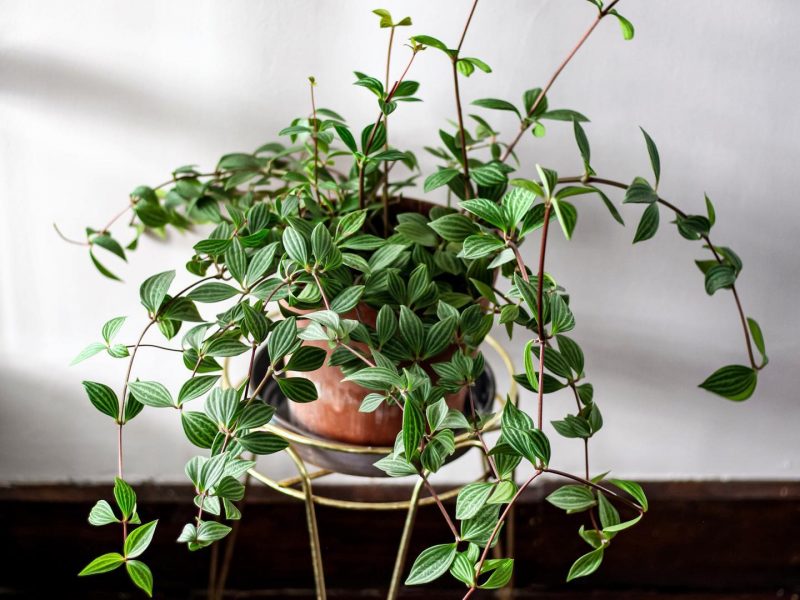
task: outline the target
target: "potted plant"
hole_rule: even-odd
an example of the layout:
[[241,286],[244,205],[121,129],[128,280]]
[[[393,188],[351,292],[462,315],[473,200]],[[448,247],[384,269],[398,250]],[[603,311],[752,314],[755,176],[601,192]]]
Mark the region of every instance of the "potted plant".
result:
[[[478,0],[474,0],[458,43],[449,44],[427,35],[412,36],[397,78],[391,63],[396,29],[412,25],[409,17],[396,22],[387,10],[374,10],[390,37],[383,78],[355,72],[355,83],[377,98],[376,110],[365,127],[352,128],[341,114],[317,106],[314,78],[309,78],[309,109],[280,132],[280,142],[270,142],[250,153],[225,154],[211,172],[181,166],[161,185],[136,187],[125,210],[102,229],[87,229],[90,258],[105,277],[116,278],[98,259],[100,249],[125,258],[143,232],[193,228],[206,232],[185,265],[196,281],[176,291],[173,269],[146,278],[138,291],[145,310],[144,325],[132,344],[115,341],[126,318],[113,318],[102,327],[102,339],[82,350],[75,362],[102,352],[127,362],[125,378],[116,390],[101,382],[83,382],[90,402],[115,423],[118,444],[115,504],[100,499],[89,515],[91,525],[121,525],[121,548],[92,560],[79,575],[102,573],[124,566],[135,584],[151,595],[154,578],[141,558],[156,530],[123,474],[123,429],[142,409],[174,409],[190,442],[203,450],[185,466],[195,490],[196,516],[175,536],[193,552],[226,537],[244,491],[240,478],[253,464],[244,453],[267,454],[285,449],[288,441],[263,429],[275,412],[261,397],[271,381],[290,402],[297,425],[317,434],[360,444],[394,445],[393,451],[375,464],[388,475],[425,477],[441,468],[455,450],[454,431],[466,430],[480,442],[491,470],[491,479],[467,485],[458,496],[454,518],[439,504],[453,537],[419,554],[405,583],[422,585],[448,572],[465,584],[465,595],[506,585],[513,571],[513,557],[487,558],[507,515],[523,491],[545,472],[570,481],[547,498],[554,505],[587,518],[579,533],[589,546],[568,571],[568,580],[595,572],[616,535],[639,522],[649,505],[639,484],[598,475],[564,473],[553,466],[548,435],[573,437],[586,447],[604,422],[587,378],[583,352],[571,333],[575,326],[567,292],[546,269],[547,240],[554,234],[571,238],[578,218],[577,196],[603,203],[616,221],[624,220],[606,192],[618,188],[624,192],[623,203],[644,205],[632,242],[651,239],[663,218],[670,218],[681,236],[698,243],[708,256],[697,262],[709,294],[729,289],[740,314],[747,362],[718,369],[699,386],[735,402],[749,398],[767,361],[760,326],[744,312],[734,284],[743,264],[733,249],[711,242],[716,210],[706,196],[704,214],[688,214],[660,196],[660,156],[653,140],[642,130],[653,173],[624,184],[595,173],[582,113],[550,106],[548,94],[559,74],[597,25],[609,17],[619,23],[625,40],[633,37],[633,25],[615,10],[618,1],[590,0],[596,14],[590,26],[544,87],[524,91],[522,105],[493,97],[471,102],[488,112],[465,117],[460,85],[475,72],[490,73],[489,64],[461,52]],[[409,77],[422,54],[452,71],[456,124],[437,133],[441,146],[427,148],[442,164],[424,178],[423,194],[447,186],[447,206],[405,196],[420,175],[414,152],[393,146],[389,125],[398,106],[418,100],[419,85]],[[524,364],[514,379],[537,398],[537,412],[530,416],[509,401],[503,406],[500,437],[491,444],[482,434],[489,415],[476,412],[473,388],[486,367],[480,344],[495,324],[503,325],[513,343],[525,345]],[[583,169],[566,177],[541,165],[517,164],[514,150],[526,135],[543,136],[548,121],[559,122],[574,138]],[[134,368],[141,351],[158,351],[146,340],[157,331],[182,354],[187,380],[173,391]],[[227,389],[220,385],[221,360],[245,356],[249,376],[241,386]],[[575,398],[573,414],[544,416],[543,396],[563,389]],[[509,111],[519,118],[519,130],[507,141],[489,122],[493,110]],[[115,221],[129,214],[136,239],[124,249],[110,229]],[[533,465],[533,475],[520,484],[511,475],[522,461]]]

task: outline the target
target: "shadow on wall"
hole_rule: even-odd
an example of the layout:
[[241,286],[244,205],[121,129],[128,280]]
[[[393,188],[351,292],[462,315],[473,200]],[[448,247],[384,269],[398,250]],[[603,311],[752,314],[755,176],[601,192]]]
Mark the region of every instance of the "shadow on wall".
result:
[[[116,125],[124,122],[125,126],[148,127],[163,132],[165,126],[184,130],[194,128],[198,122],[204,122],[207,114],[196,109],[196,102],[182,102],[180,96],[171,94],[169,89],[150,85],[145,81],[138,86],[110,71],[99,71],[90,69],[80,63],[70,62],[56,56],[32,52],[19,53],[5,52],[0,63],[0,80],[4,81],[0,89],[0,97],[38,105],[49,110],[57,102],[60,118],[65,119],[71,116],[90,116],[94,119],[103,119]],[[150,118],[157,113],[158,119]],[[164,93],[156,93],[162,88]]]

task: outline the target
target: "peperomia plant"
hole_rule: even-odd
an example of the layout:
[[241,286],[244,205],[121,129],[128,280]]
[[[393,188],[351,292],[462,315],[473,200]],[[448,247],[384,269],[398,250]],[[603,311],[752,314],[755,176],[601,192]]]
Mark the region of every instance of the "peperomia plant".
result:
[[[188,441],[204,451],[186,464],[186,474],[196,490],[194,518],[175,537],[193,551],[226,537],[245,489],[240,479],[255,463],[245,456],[270,454],[285,449],[288,441],[263,429],[275,412],[260,396],[272,379],[286,398],[299,404],[318,401],[312,374],[324,368],[338,368],[342,379],[364,387],[363,413],[391,405],[403,415],[393,452],[375,464],[388,475],[422,477],[453,536],[422,552],[412,565],[406,584],[424,584],[448,572],[467,587],[465,595],[506,585],[512,575],[514,557],[488,558],[513,504],[544,473],[570,480],[546,499],[555,506],[586,517],[579,533],[590,549],[569,568],[567,580],[595,572],[616,535],[639,522],[649,505],[640,485],[589,471],[589,442],[604,425],[591,382],[587,382],[583,351],[570,334],[576,325],[567,292],[546,269],[545,257],[553,220],[569,240],[576,229],[579,196],[600,200],[619,224],[624,221],[606,191],[613,187],[624,191],[623,203],[645,205],[632,242],[653,238],[665,213],[685,239],[700,242],[710,258],[697,261],[708,294],[730,289],[740,315],[747,355],[746,364],[723,366],[699,386],[736,402],[750,397],[767,359],[759,324],[745,315],[734,283],[743,266],[734,250],[711,242],[716,210],[706,196],[704,214],[688,214],[659,195],[660,161],[655,142],[642,129],[653,177],[636,176],[630,184],[598,176],[593,167],[582,113],[550,107],[547,94],[568,62],[599,23],[610,15],[620,23],[625,40],[633,37],[633,25],[615,10],[618,1],[589,0],[596,12],[591,25],[544,86],[524,91],[521,106],[495,97],[473,100],[474,107],[513,112],[520,126],[507,142],[484,115],[470,114],[465,122],[460,84],[477,71],[492,72],[484,61],[461,53],[477,4],[475,0],[456,46],[426,35],[411,36],[400,76],[389,85],[395,29],[412,25],[409,17],[395,22],[388,10],[375,10],[390,37],[383,80],[357,71],[355,83],[377,97],[376,113],[361,130],[352,128],[337,112],[316,106],[314,78],[309,78],[309,109],[279,133],[284,142],[269,142],[251,153],[226,154],[208,173],[189,165],[175,169],[165,184],[136,187],[125,210],[102,229],[86,229],[90,259],[105,277],[117,278],[94,254],[101,248],[125,259],[142,233],[209,225],[185,267],[197,280],[173,292],[173,269],[149,277],[139,288],[145,324],[133,343],[114,343],[126,318],[113,318],[102,327],[102,339],[81,351],[75,362],[103,352],[128,362],[120,390],[95,382],[83,382],[91,403],[116,423],[118,475],[113,492],[117,508],[100,499],[89,515],[91,525],[121,524],[121,550],[95,558],[80,574],[91,575],[125,566],[134,583],[151,595],[153,575],[140,559],[155,534],[156,520],[141,525],[135,492],[123,478],[123,430],[142,409],[175,409]],[[424,181],[424,193],[447,186],[448,205],[432,205],[402,197],[420,175],[415,153],[391,144],[388,121],[401,102],[418,102],[418,83],[407,78],[422,52],[452,69],[456,123],[438,132],[441,146],[424,148],[442,162]],[[530,416],[509,400],[502,409],[501,436],[491,443],[482,435],[490,414],[477,414],[471,391],[485,367],[481,343],[496,323],[524,347],[524,367],[514,379],[536,397],[536,413]],[[491,476],[462,488],[452,516],[427,481],[455,451],[455,431],[468,430],[484,449]],[[543,137],[547,121],[563,122],[572,130],[583,170],[565,177],[540,165],[518,164],[514,151],[528,131]],[[138,353],[152,349],[181,353],[186,381],[177,392],[133,370]],[[581,441],[585,450],[585,472],[575,475],[555,468],[548,438],[552,433]],[[221,360],[241,355],[249,359],[248,378],[237,388],[220,386]],[[575,411],[545,423],[543,395],[563,391],[575,397]],[[128,214],[136,237],[124,250],[110,227]],[[267,372],[256,381],[253,368],[257,351],[268,354]],[[521,462],[533,466],[533,474],[520,485],[512,476]],[[450,408],[446,396],[466,392],[466,410]],[[170,347],[145,341],[157,329],[166,340],[181,339]],[[539,244],[526,251],[522,243],[535,233]],[[376,314],[373,320],[360,317],[365,310]]]

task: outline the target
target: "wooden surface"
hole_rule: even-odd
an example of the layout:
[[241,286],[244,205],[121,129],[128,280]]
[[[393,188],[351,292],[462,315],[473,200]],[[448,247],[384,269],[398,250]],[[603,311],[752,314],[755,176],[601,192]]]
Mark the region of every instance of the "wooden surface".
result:
[[[720,598],[800,600],[800,482],[664,482],[645,484],[652,508],[640,525],[616,537],[599,572],[587,579],[565,585],[564,578],[571,562],[588,549],[576,535],[584,517],[566,515],[543,501],[553,484],[540,486],[524,494],[516,517],[516,598],[559,599],[652,599],[673,598],[708,600]],[[0,488],[0,538],[6,551],[0,566],[0,595],[17,598],[70,597],[93,598],[140,597],[114,593],[130,590],[123,571],[89,578],[76,579],[75,574],[95,555],[120,549],[120,528],[113,526],[94,528],[85,523],[90,508],[98,498],[111,498],[110,486],[25,486]],[[312,577],[302,504],[256,485],[249,494],[230,579],[231,598],[311,598]],[[332,598],[383,598],[404,516],[401,512],[367,513],[317,507],[327,578]],[[174,541],[183,525],[194,517],[189,487],[140,485],[138,489],[143,520],[160,518],[157,536],[144,558],[154,570],[157,598],[202,598],[210,551],[190,553]],[[448,532],[434,506],[421,509],[412,541],[411,558],[424,547],[448,540]],[[408,487],[390,486],[325,487],[325,494],[351,498],[391,501],[409,495]],[[403,598],[461,598],[457,582],[445,579],[421,590],[406,589]]]

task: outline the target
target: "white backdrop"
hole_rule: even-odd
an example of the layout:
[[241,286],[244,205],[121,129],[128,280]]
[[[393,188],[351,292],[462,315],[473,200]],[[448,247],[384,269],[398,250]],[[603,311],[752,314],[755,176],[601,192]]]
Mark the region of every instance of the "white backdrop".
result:
[[[43,1],[0,0],[0,477],[0,481],[106,480],[115,472],[115,432],[109,420],[90,407],[79,382],[84,379],[121,383],[125,361],[98,358],[71,369],[66,364],[83,345],[99,338],[99,327],[110,316],[129,315],[122,337],[129,342],[143,320],[136,288],[152,272],[183,267],[193,236],[173,236],[167,244],[145,239],[129,265],[113,264],[126,280],[124,286],[98,277],[83,249],[60,242],[50,224],[79,237],[85,225],[101,225],[127,202],[127,193],[138,184],[162,182],[173,167],[190,162],[210,167],[223,152],[254,149],[307,109],[307,75],[317,76],[319,104],[339,110],[359,128],[375,117],[372,96],[351,84],[354,68],[382,75],[386,30],[378,30],[373,3],[349,1]],[[797,478],[800,474],[798,390],[800,272],[795,241],[800,215],[796,177],[800,128],[797,31],[800,3],[780,0],[708,0],[623,0],[619,8],[637,26],[636,40],[624,43],[612,18],[602,24],[550,93],[551,106],[577,109],[588,115],[593,162],[600,173],[623,181],[650,171],[638,124],[650,130],[662,153],[664,195],[692,212],[701,211],[704,190],[717,205],[716,241],[735,247],[746,263],[739,285],[747,312],[762,322],[772,360],[751,400],[739,405],[709,395],[695,386],[716,367],[746,360],[737,315],[729,292],[707,297],[693,259],[703,256],[699,244],[686,242],[666,223],[653,241],[630,246],[640,208],[626,207],[627,228],[618,227],[598,204],[582,208],[574,240],[567,244],[556,229],[547,266],[572,293],[578,324],[575,336],[587,353],[587,369],[607,424],[593,445],[593,466],[623,476],[657,478]],[[463,49],[494,66],[493,75],[475,74],[461,86],[465,102],[488,95],[518,101],[524,89],[542,84],[594,16],[592,7],[583,1],[482,1]],[[420,81],[423,103],[403,106],[392,118],[392,141],[402,148],[417,149],[426,175],[434,168],[420,147],[436,142],[435,130],[454,115],[448,63],[432,50],[420,56],[411,77]],[[127,473],[133,479],[179,480],[192,449],[182,438],[176,413],[147,410],[127,428]],[[467,1],[382,1],[396,16],[413,15],[415,26],[399,33],[429,33],[455,44],[469,6]],[[526,136],[518,151],[528,173],[536,161],[570,174],[580,167],[569,125],[553,124],[542,141]],[[183,367],[143,351],[137,374],[179,384]],[[555,440],[554,461],[566,468],[579,468],[581,444]],[[573,407],[567,395],[550,397],[547,412],[554,419]],[[465,459],[447,473],[456,479],[476,464]],[[515,131],[510,119],[492,117],[508,136]],[[265,466],[288,473],[288,465],[274,457]],[[507,347],[519,359],[520,341]],[[406,57],[398,48],[395,65]]]

